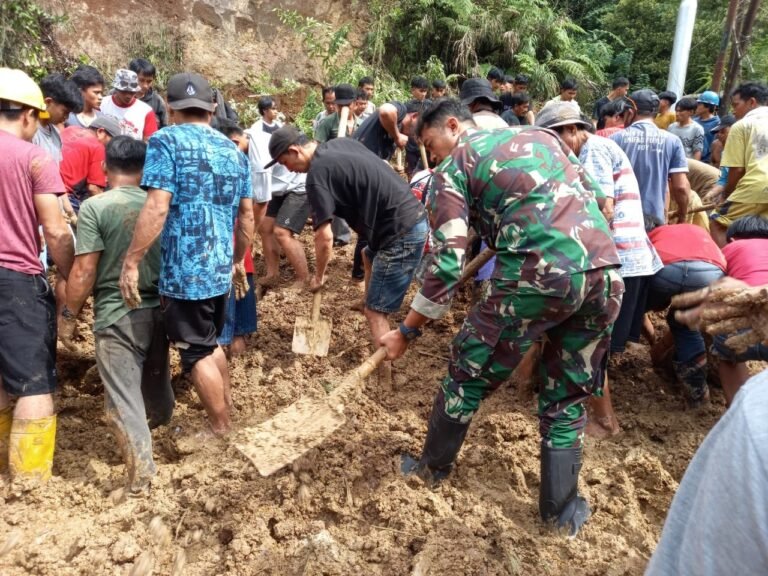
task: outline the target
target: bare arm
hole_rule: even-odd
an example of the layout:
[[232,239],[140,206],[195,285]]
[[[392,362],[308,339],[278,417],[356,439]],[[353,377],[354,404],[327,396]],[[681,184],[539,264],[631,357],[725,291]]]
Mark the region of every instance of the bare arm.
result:
[[136,268],[146,253],[157,239],[162,231],[168,212],[172,196],[169,192],[158,189],[150,189],[137,221],[132,240],[125,256],[123,269],[130,268]]
[[333,251],[333,234],[331,226],[331,221],[327,221],[316,229],[314,238],[316,258],[316,270],[313,285],[318,287],[323,284],[325,273]]
[[746,172],[745,168],[735,167],[729,167],[728,172],[728,179],[725,187],[723,191],[723,196],[726,200],[733,192],[736,188],[739,182]]
[[241,198],[239,204],[237,226],[235,238],[234,262],[238,263],[242,262],[246,252],[250,247],[252,242],[255,226],[254,210],[255,209],[251,198]]
[[88,297],[91,293],[95,282],[98,264],[101,256],[101,252],[93,252],[76,256],[69,277],[67,284],[66,299],[66,305],[70,312],[77,316]]
[[698,150],[697,150],[693,152],[693,159],[700,161],[701,161],[702,155],[702,151]]
[[74,256],[74,243],[72,234],[61,212],[57,196],[53,194],[35,194],[34,201],[38,221],[42,227],[48,250],[62,278],[67,279],[71,268]]
[[390,104],[383,104],[379,109],[379,119],[381,124],[384,129],[400,148],[404,147],[407,143],[408,137],[400,132],[397,120],[398,113],[396,108]]
[[[604,204],[601,206],[601,210],[605,218],[609,223],[613,221],[614,215],[614,199],[607,197],[603,199]],[[600,203],[600,199],[598,199],[598,204]]]
[[675,201],[678,207],[677,214],[677,222],[685,222],[688,209],[688,196],[690,191],[690,187],[686,173],[673,173],[670,177],[670,195]]
[[253,204],[253,209],[254,229],[258,230],[260,227],[266,214],[268,202],[263,202],[259,203],[255,202]]

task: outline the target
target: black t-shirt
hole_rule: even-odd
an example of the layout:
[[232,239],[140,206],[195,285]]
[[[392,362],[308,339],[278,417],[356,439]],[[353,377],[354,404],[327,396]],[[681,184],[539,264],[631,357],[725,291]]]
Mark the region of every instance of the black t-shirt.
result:
[[610,103],[611,101],[606,95],[597,101],[594,106],[593,113],[593,120],[599,121],[601,112],[603,107]]
[[510,126],[516,126],[521,124],[519,117],[518,118],[510,108],[501,114],[501,118]]
[[[378,109],[359,126],[353,137],[354,139],[359,141],[369,150],[375,154],[380,158],[388,160],[393,156],[395,144],[394,141],[381,124]],[[407,109],[405,104],[398,102],[390,102],[397,110],[397,123],[400,124],[407,114]]]
[[425,208],[411,192],[407,183],[384,162],[354,139],[340,138],[318,145],[307,174],[306,187],[315,229],[335,216],[342,218],[360,235],[368,241],[371,250],[376,251],[408,231],[426,216]]

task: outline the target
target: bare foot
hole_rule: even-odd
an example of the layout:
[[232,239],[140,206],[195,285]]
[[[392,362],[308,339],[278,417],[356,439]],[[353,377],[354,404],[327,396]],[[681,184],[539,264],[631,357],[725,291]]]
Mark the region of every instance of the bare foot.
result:
[[231,344],[229,348],[229,354],[231,357],[235,357],[245,352],[247,348],[247,344],[245,338],[242,336],[234,336]]
[[622,431],[615,417],[608,416],[603,418],[589,417],[584,430],[585,435],[600,440],[612,438],[620,434]]
[[360,298],[362,299],[357,300],[350,305],[350,310],[362,312],[364,312],[365,306],[365,298]]
[[293,291],[302,292],[307,289],[308,285],[308,280],[300,280],[296,279],[286,290]]
[[257,285],[267,288],[276,287],[279,283],[280,280],[278,275],[271,276],[265,276],[261,277],[256,280]]

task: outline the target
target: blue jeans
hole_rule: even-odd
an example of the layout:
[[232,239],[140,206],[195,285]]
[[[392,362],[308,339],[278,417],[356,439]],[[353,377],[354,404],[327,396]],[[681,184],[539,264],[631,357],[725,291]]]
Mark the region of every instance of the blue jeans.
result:
[[[725,274],[720,268],[713,264],[701,261],[682,261],[669,264],[656,273],[651,279],[647,301],[647,309],[658,311],[666,309],[675,295],[693,291],[703,288],[720,279]],[[677,322],[674,318],[674,310],[670,309],[667,315],[667,321],[675,343],[675,350],[674,361],[688,363],[706,352],[704,340],[700,332]]]
[[371,310],[386,314],[398,311],[410,285],[422,256],[429,231],[428,224],[426,218],[415,225],[407,232],[372,254],[369,247],[365,248],[372,259],[372,269],[366,302],[366,307]]

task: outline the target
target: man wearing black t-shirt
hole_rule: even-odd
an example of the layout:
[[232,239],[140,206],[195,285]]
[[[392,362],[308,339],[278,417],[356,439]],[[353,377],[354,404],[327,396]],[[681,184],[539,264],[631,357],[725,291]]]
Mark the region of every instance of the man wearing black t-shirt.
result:
[[269,147],[271,157],[292,172],[307,172],[306,186],[315,232],[316,270],[309,287],[314,292],[323,286],[327,267],[332,255],[332,241],[331,222],[334,216],[342,217],[360,236],[368,241],[367,254],[372,264],[368,281],[364,314],[368,320],[374,343],[378,345],[380,337],[389,330],[388,314],[399,310],[421,257],[428,233],[428,225],[424,207],[410,191],[409,186],[388,166],[356,140],[344,138],[321,144],[310,140],[294,126],[284,126],[271,136]]
[[364,121],[354,134],[353,138],[361,143],[380,158],[386,160],[390,160],[396,148],[404,148],[408,141],[408,137],[418,120],[419,114],[429,101],[420,101],[412,100],[407,103],[394,102],[386,103],[379,107],[378,111]]

